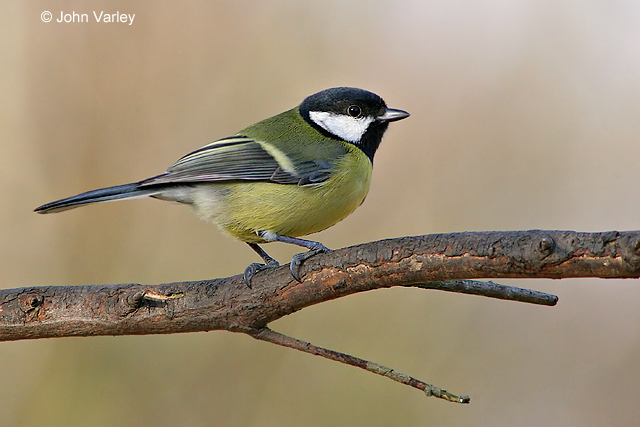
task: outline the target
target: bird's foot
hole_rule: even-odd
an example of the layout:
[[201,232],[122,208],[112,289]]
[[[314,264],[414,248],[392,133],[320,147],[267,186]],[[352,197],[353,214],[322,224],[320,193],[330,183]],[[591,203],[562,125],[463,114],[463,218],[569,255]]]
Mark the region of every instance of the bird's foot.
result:
[[253,263],[248,266],[245,270],[243,275],[245,283],[249,288],[252,288],[251,282],[254,276],[261,271],[275,268],[279,267],[279,263],[273,259],[266,264],[260,263]]
[[316,255],[320,253],[326,253],[332,250],[321,244],[316,242],[317,244],[308,251],[294,255],[291,261],[290,265],[290,269],[292,277],[299,282],[303,282],[300,278],[299,270],[303,262]]

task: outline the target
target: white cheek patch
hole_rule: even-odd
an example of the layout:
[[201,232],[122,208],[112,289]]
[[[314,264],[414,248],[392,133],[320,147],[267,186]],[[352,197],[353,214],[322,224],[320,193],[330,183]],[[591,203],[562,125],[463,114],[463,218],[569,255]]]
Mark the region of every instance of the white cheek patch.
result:
[[324,112],[310,111],[309,116],[315,123],[330,133],[346,141],[353,143],[358,143],[374,119],[373,117],[364,117],[356,118],[346,115]]

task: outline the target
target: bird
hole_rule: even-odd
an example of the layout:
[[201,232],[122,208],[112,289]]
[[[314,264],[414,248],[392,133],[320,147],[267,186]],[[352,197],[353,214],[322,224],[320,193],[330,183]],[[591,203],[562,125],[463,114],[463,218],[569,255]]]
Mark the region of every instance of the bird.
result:
[[404,110],[388,108],[382,97],[363,89],[348,87],[334,87],[308,96],[298,106],[249,126],[234,135],[217,140],[183,156],[163,173],[140,181],[90,191],[39,206],[34,211],[41,214],[55,213],[94,203],[149,197],[189,205],[199,217],[216,225],[225,233],[245,243],[259,255],[264,263],[252,263],[244,270],[243,279],[250,288],[254,276],[262,271],[278,267],[279,263],[262,249],[261,244],[273,242],[289,243],[309,250],[293,256],[289,266],[291,276],[300,283],[301,264],[313,256],[330,250],[320,242],[299,238],[327,229],[345,218],[363,203],[370,187],[374,156],[390,123],[407,118],[410,114]]

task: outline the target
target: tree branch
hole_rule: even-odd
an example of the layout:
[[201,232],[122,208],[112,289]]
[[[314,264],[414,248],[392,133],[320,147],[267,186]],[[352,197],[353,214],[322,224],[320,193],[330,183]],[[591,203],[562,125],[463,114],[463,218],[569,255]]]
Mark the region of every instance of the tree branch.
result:
[[425,289],[430,289],[475,295],[499,299],[508,300],[541,305],[552,306],[556,304],[558,300],[557,296],[533,290],[497,284],[491,281],[461,280],[451,280],[449,281],[441,281],[422,283],[417,283],[401,285],[405,287],[415,287]]
[[390,369],[281,335],[265,327],[272,321],[311,305],[359,292],[395,286],[406,286],[466,293],[554,306],[557,300],[555,296],[518,288],[467,280],[489,278],[560,278],[577,277],[640,278],[640,232],[621,232],[589,233],[532,230],[527,231],[439,234],[383,240],[316,255],[302,266],[303,283],[292,280],[287,266],[262,273],[253,278],[253,289],[246,288],[241,275],[220,279],[157,285],[123,284],[105,285],[19,288],[0,291],[0,341],[73,336],[153,334],[217,330],[243,332],[257,338],[364,368],[447,399],[457,401],[458,397]]
[[468,396],[458,396],[439,388],[382,365],[342,353],[316,346],[310,343],[287,336],[265,327],[249,333],[252,336],[257,339],[294,349],[360,368],[365,370],[391,379],[398,382],[418,389],[424,392],[428,396],[434,396],[451,402],[462,403],[469,403],[470,399]]

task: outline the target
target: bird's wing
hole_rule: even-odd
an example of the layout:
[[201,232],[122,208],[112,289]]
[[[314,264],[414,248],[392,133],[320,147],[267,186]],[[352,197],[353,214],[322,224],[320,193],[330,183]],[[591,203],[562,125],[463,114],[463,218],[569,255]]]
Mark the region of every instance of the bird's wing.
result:
[[297,159],[284,153],[274,145],[243,136],[234,136],[213,142],[181,158],[163,174],[140,182],[139,186],[143,187],[152,185],[174,183],[215,182],[240,180],[255,181],[264,181],[282,184],[305,185],[317,184],[327,180],[330,176],[332,167],[330,160],[321,159],[313,160]]

